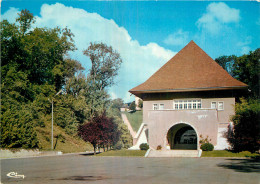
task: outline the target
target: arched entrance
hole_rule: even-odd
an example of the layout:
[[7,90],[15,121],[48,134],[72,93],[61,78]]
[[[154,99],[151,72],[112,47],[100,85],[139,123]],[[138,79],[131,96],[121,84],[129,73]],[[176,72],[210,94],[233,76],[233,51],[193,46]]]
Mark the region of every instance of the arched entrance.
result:
[[171,149],[191,150],[197,150],[197,135],[194,129],[189,125],[182,123],[175,125],[169,129],[169,130],[167,134],[167,140]]

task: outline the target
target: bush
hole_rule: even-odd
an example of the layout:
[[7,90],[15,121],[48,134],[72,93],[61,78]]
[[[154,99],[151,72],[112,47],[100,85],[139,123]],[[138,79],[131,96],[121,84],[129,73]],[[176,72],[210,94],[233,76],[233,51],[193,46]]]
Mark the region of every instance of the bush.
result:
[[253,153],[259,150],[260,150],[260,133],[259,135],[260,129],[260,105],[259,100],[252,100],[252,99],[248,101],[246,99],[242,98],[240,99],[241,103],[237,103],[235,106],[235,110],[236,114],[231,118],[234,123],[233,131],[229,132],[228,140],[231,145],[232,149],[236,152],[247,151],[249,151]]
[[140,150],[148,150],[149,149],[149,145],[147,143],[143,143],[139,146]]
[[209,143],[205,143],[203,144],[202,144],[200,148],[204,151],[213,151],[214,149],[214,148],[213,144]]
[[121,150],[123,146],[123,145],[122,141],[119,141],[115,144],[114,149],[118,150]]

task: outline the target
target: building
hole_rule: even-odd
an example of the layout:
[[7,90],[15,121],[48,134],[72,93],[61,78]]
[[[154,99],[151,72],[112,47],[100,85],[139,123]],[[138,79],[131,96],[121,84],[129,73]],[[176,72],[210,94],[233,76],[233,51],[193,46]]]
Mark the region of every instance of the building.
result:
[[199,139],[208,137],[216,149],[224,149],[229,147],[224,135],[227,131],[230,123],[230,116],[235,114],[234,107],[236,98],[240,96],[247,91],[247,85],[235,79],[231,76],[211,58],[193,41],[188,44],[146,81],[129,91],[131,93],[143,100],[143,122],[142,129],[148,131],[148,135],[147,139],[151,149],[156,150],[158,146],[162,146],[162,150],[174,149],[189,150],[199,150]]

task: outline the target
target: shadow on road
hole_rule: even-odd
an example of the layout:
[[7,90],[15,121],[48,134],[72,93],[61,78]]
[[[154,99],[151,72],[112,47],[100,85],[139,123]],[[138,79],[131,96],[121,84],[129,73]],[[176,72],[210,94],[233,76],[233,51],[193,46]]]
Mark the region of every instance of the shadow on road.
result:
[[[93,156],[94,154],[94,152],[88,152],[80,154],[82,156]],[[103,152],[101,152],[96,152],[96,154],[99,154]]]
[[54,180],[69,180],[84,181],[94,181],[108,179],[107,177],[101,176],[71,176],[69,177],[57,179],[51,179]]
[[216,166],[221,167],[228,169],[232,169],[236,171],[237,172],[244,172],[248,173],[253,172],[259,173],[260,171],[260,160],[259,158],[257,159],[226,159],[230,161],[230,162],[225,163],[221,163]]

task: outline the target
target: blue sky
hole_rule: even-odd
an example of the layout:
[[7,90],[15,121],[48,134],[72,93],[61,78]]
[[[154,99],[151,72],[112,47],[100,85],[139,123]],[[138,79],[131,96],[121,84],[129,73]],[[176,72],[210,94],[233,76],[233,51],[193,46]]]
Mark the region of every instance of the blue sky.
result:
[[117,84],[108,90],[112,98],[122,98],[127,102],[133,99],[127,91],[146,80],[156,71],[187,44],[190,40],[194,40],[204,51],[214,59],[223,55],[235,55],[239,56],[260,47],[260,3],[253,1],[236,1],[224,2],[218,1],[214,2],[208,1],[190,1],[186,2],[176,1],[172,2],[166,1],[130,1],[126,2],[120,1],[25,1],[3,1],[1,5],[1,19],[7,19],[11,22],[13,22],[19,11],[26,8],[36,16],[36,27],[48,27],[52,28],[57,26],[70,28],[75,35],[75,43],[78,49],[75,53],[70,53],[71,57],[80,61],[87,71],[90,67],[90,60],[82,54],[82,50],[87,48],[90,42],[101,41],[110,45],[120,53],[123,61],[119,74],[116,80]]

